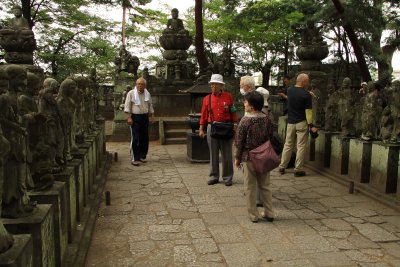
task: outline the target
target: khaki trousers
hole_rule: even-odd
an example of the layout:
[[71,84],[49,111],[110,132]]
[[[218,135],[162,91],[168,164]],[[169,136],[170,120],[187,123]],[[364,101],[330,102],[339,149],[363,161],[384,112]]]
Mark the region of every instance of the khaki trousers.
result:
[[256,191],[257,185],[259,190],[264,209],[264,213],[262,216],[274,217],[272,206],[272,192],[270,188],[270,174],[269,172],[261,174],[255,172],[253,165],[251,161],[248,161],[244,164],[246,173],[245,184],[245,193],[247,205],[248,212],[251,219],[255,220],[259,218],[259,214],[258,210],[256,206]]
[[282,154],[281,161],[279,168],[286,169],[287,166],[290,160],[291,156],[296,140],[297,138],[297,149],[295,165],[294,172],[302,171],[304,165],[305,151],[308,139],[308,125],[306,121],[304,121],[294,124],[288,124],[287,129],[286,138]]

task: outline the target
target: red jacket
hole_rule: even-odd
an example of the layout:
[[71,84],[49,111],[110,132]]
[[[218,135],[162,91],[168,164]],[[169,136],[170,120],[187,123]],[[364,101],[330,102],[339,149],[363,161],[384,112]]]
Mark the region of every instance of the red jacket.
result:
[[[230,121],[231,122],[237,122],[237,117],[236,112],[230,112],[233,105],[233,99],[230,93],[222,91],[220,95],[215,95],[211,94],[211,102],[212,117],[212,121],[226,122]],[[209,111],[209,107],[208,103],[210,98],[210,94],[203,98],[203,101],[201,114],[200,125],[204,125],[211,121]]]

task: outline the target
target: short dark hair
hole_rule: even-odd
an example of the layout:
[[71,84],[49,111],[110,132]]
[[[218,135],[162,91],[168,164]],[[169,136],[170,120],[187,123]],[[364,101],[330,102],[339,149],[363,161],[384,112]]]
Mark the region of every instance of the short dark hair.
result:
[[264,99],[263,95],[256,91],[253,91],[245,95],[245,100],[247,100],[248,104],[253,107],[256,111],[261,111],[264,105]]

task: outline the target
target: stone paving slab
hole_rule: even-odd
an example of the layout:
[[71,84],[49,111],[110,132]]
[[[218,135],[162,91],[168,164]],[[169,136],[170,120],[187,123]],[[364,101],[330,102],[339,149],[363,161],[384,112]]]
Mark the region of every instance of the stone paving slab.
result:
[[186,145],[174,145],[162,146],[153,141],[150,147],[147,163],[137,167],[130,165],[129,143],[107,143],[107,150],[113,153],[118,151],[118,161],[112,164],[105,188],[111,195],[111,205],[106,207],[103,199],[98,215],[90,249],[85,266],[191,266],[195,267],[252,266],[400,266],[400,213],[360,194],[349,195],[347,188],[325,177],[308,170],[306,177],[294,177],[291,169],[283,176],[274,171],[271,174],[275,220],[272,224],[263,220],[254,225],[248,218],[243,188],[243,175],[240,171],[235,173],[233,186],[227,187],[222,183],[211,186],[207,186],[208,174],[208,164],[192,164],[186,158]]

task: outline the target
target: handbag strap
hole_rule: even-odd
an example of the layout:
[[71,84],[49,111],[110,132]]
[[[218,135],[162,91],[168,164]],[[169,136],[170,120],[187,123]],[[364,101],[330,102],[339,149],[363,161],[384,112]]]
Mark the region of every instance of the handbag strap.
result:
[[[211,100],[212,94],[209,95],[208,108],[209,114],[211,122],[212,123],[213,121],[213,117],[212,119],[213,113],[211,107]],[[229,109],[230,117],[230,122],[234,122],[232,120],[232,114],[231,109]]]

